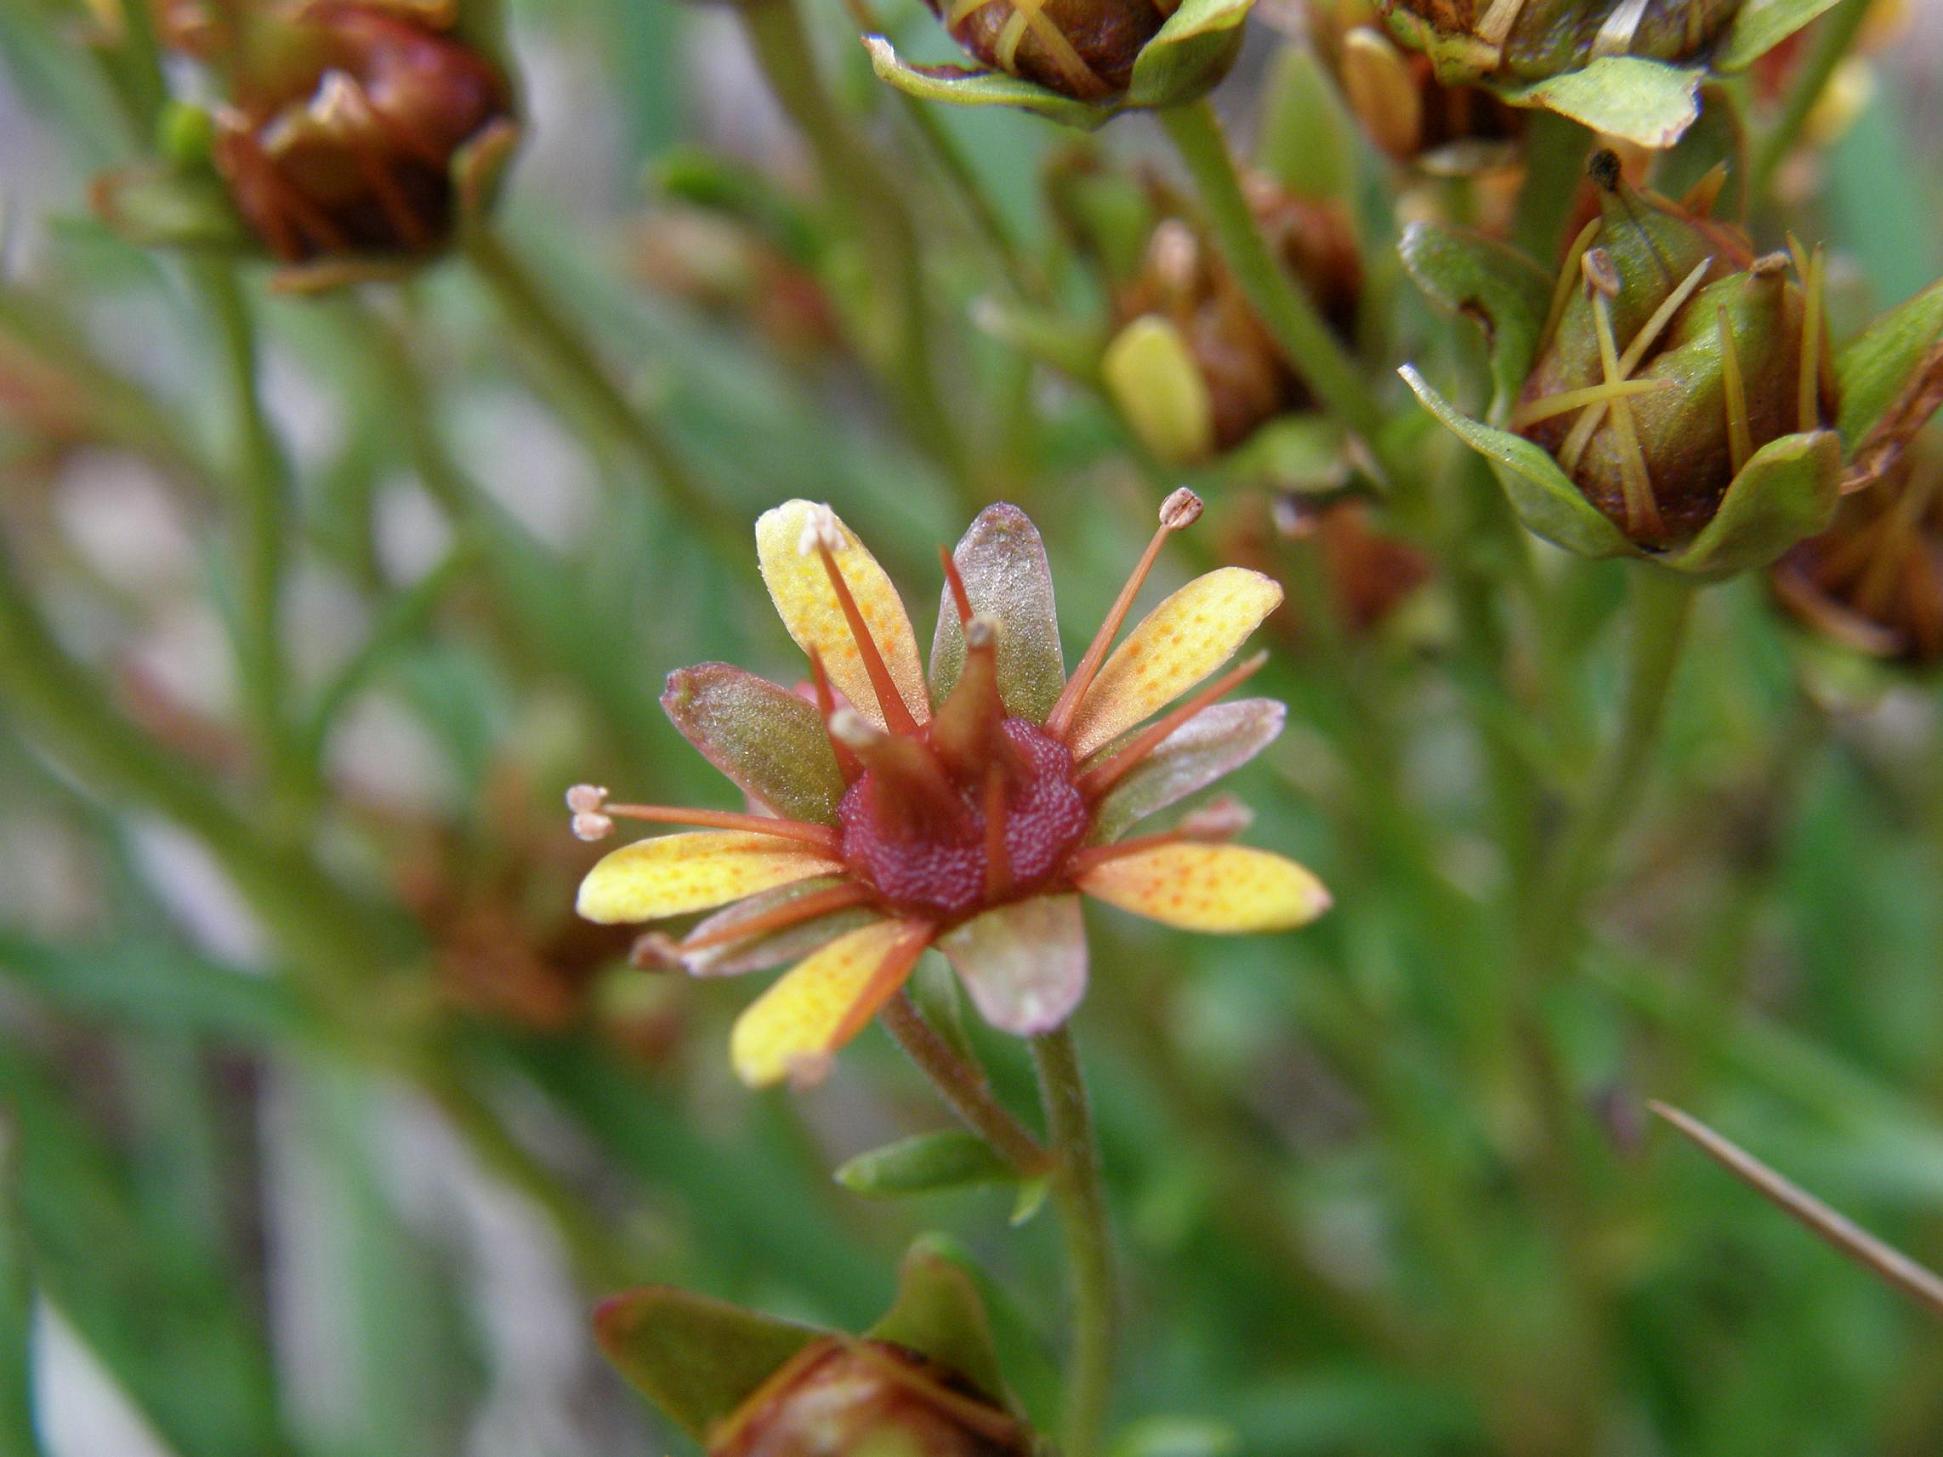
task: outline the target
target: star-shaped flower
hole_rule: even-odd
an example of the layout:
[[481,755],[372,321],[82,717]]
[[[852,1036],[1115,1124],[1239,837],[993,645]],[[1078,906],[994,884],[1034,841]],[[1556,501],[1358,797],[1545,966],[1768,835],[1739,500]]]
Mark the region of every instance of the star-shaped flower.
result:
[[612,803],[591,785],[568,793],[576,834],[601,839],[621,817],[697,828],[626,845],[596,864],[579,890],[579,912],[593,921],[634,923],[714,910],[682,938],[644,937],[645,953],[706,977],[797,963],[739,1018],[730,1040],[734,1068],[751,1085],[808,1080],[897,993],[926,947],[942,950],[991,1025],[1024,1037],[1060,1026],[1084,994],[1088,962],[1078,892],[1174,926],[1220,933],[1300,927],[1329,907],[1329,895],[1310,872],[1283,857],[1225,843],[1247,820],[1238,806],[1218,801],[1166,831],[1123,838],[1129,829],[1249,760],[1281,731],[1284,707],[1266,699],[1215,702],[1260,667],[1260,656],[1214,677],[1283,596],[1278,584],[1254,570],[1226,566],[1195,579],[1154,608],[1116,649],[1112,645],[1168,535],[1197,519],[1202,503],[1183,489],[1162,505],[1159,530],[1070,678],[1064,667],[1044,546],[1028,517],[1008,504],[987,508],[944,562],[946,581],[927,679],[909,618],[885,571],[827,507],[796,499],[764,514],[755,529],[762,575],[788,631],[809,657],[814,693],[795,693],[725,663],[672,673],[662,703],[677,728],[765,812],[742,814]]

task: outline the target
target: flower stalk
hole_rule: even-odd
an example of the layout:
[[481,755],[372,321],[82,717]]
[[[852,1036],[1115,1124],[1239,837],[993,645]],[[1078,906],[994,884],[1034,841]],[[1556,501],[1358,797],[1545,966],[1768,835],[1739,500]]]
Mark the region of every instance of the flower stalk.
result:
[[1064,1416],[1064,1451],[1068,1457],[1096,1457],[1102,1446],[1111,1399],[1118,1330],[1112,1239],[1100,1172],[1100,1160],[1085,1080],[1069,1026],[1034,1039],[1031,1045],[1054,1154],[1059,1164],[1052,1189],[1063,1232],[1073,1299],[1073,1337]]
[[1196,185],[1220,250],[1248,299],[1279,342],[1291,366],[1325,408],[1381,457],[1385,420],[1382,407],[1314,304],[1275,260],[1249,206],[1219,122],[1209,101],[1199,100],[1161,110],[1159,119]]
[[1051,1156],[995,1097],[983,1072],[960,1056],[919,1011],[907,993],[901,993],[887,1003],[881,1015],[887,1031],[969,1129],[981,1138],[1023,1178],[1036,1178],[1048,1172]]

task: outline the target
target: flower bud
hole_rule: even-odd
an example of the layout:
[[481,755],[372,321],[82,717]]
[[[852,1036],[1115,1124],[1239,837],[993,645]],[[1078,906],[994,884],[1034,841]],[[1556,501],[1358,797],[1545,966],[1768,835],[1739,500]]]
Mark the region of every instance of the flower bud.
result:
[[[1167,218],[1153,230],[1140,272],[1118,295],[1115,310],[1121,329],[1116,349],[1141,336],[1135,330],[1157,319],[1170,327],[1180,354],[1198,371],[1205,394],[1205,416],[1213,449],[1224,452],[1243,442],[1268,420],[1311,404],[1308,393],[1213,246],[1179,218]],[[1301,279],[1330,325],[1345,339],[1353,332],[1362,282],[1360,257],[1346,215],[1336,205],[1301,199],[1257,178],[1249,187],[1250,201],[1263,233],[1292,272]],[[1129,417],[1141,418],[1145,404],[1122,393],[1120,404]],[[1122,376],[1109,370],[1110,385]]]
[[1345,99],[1371,142],[1397,162],[1422,164],[1431,171],[1471,173],[1505,162],[1512,154],[1511,144],[1523,133],[1523,114],[1484,88],[1440,83],[1428,56],[1402,50],[1375,25],[1361,22],[1360,7],[1338,7],[1333,13],[1319,6],[1315,11],[1315,43],[1335,74]]
[[1014,4],[1009,0],[927,0],[960,46],[986,66],[1032,81],[1072,99],[1097,103],[1127,91],[1137,57],[1173,10],[1151,0],[1048,0],[1043,4]]
[[1910,451],[1880,481],[1845,500],[1829,530],[1798,545],[1771,568],[1770,585],[1781,604],[1814,633],[1870,656],[1921,666],[1943,665],[1943,457]]
[[1511,416],[1511,427],[1549,452],[1580,492],[1637,546],[1658,550],[1688,543],[1712,520],[1737,473],[1757,449],[1782,435],[1820,429],[1833,415],[1819,305],[1820,262],[1801,266],[1807,286],[1795,278],[1785,254],[1754,259],[1744,234],[1628,186],[1618,175],[1616,159],[1606,152],[1594,161],[1601,211],[1570,257],[1554,303],[1554,321]]
[[771,1376],[710,1439],[709,1457],[1023,1457],[1032,1450],[1030,1436],[1017,1420],[990,1402],[957,1375],[903,1347],[886,1342],[829,1337],[813,1342]]
[[1504,74],[1533,81],[1584,67],[1600,57],[1626,55],[1669,62],[1686,61],[1699,55],[1724,31],[1741,8],[1743,0],[1686,0],[1679,4],[1644,3],[1640,0],[1381,0],[1395,31],[1440,56],[1447,71],[1456,63],[1472,75]]
[[414,257],[434,252],[450,240],[462,208],[460,168],[470,149],[490,139],[511,140],[511,87],[496,64],[417,7],[328,1],[285,5],[252,21],[230,104],[219,115],[214,157],[238,209],[264,245],[287,265],[359,257]]

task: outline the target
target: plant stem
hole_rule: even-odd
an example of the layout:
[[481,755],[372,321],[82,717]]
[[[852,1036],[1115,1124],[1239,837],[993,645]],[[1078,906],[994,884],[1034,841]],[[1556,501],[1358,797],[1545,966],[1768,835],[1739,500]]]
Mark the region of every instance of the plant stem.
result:
[[1102,1446],[1111,1395],[1117,1333],[1117,1318],[1111,1238],[1088,1096],[1070,1027],[1062,1027],[1031,1042],[1057,1167],[1053,1191],[1063,1230],[1073,1297],[1074,1338],[1064,1417],[1063,1457],[1096,1457]]
[[235,266],[213,261],[197,265],[197,277],[217,329],[233,417],[234,461],[231,471],[238,497],[242,589],[235,627],[241,695],[274,792],[288,787],[297,768],[286,729],[289,698],[282,645],[283,591],[291,508],[289,470],[265,411],[258,380],[260,358],[254,320]]
[[1568,952],[1578,932],[1584,906],[1603,871],[1614,839],[1623,828],[1629,812],[1643,797],[1642,775],[1657,742],[1671,685],[1685,643],[1695,588],[1672,573],[1649,567],[1633,573],[1634,606],[1625,695],[1620,724],[1594,777],[1588,796],[1557,853],[1546,893],[1535,898],[1534,970],[1541,976],[1548,974],[1546,963]]
[[1052,1167],[1052,1157],[994,1096],[981,1071],[961,1057],[918,1011],[908,995],[900,992],[879,1015],[895,1041],[927,1077],[961,1120],[1024,1178],[1040,1177]]
[[1814,49],[1799,74],[1785,102],[1782,115],[1761,140],[1749,170],[1749,202],[1766,194],[1775,172],[1786,157],[1838,67],[1855,42],[1870,9],[1870,0],[1845,0],[1828,15]]
[[[1305,293],[1269,249],[1245,195],[1218,118],[1206,100],[1161,109],[1158,116],[1196,185],[1222,254],[1251,304],[1275,337],[1291,367],[1330,413],[1381,457],[1385,414],[1355,363]],[[1387,459],[1384,466],[1394,479],[1402,473]]]
[[468,233],[464,243],[465,255],[513,325],[550,364],[557,376],[654,478],[669,503],[679,514],[710,529],[739,553],[747,552],[746,532],[740,522],[724,517],[713,494],[694,474],[654,417],[627,398],[589,343],[523,263],[492,229],[481,227]]
[[888,295],[888,341],[878,364],[916,442],[949,472],[966,500],[982,503],[983,491],[970,449],[940,386],[930,340],[930,301],[917,234],[910,212],[870,148],[855,133],[822,80],[813,45],[793,0],[747,0],[736,7],[753,53],[777,102],[805,139],[827,191],[854,220],[872,277],[884,280]]

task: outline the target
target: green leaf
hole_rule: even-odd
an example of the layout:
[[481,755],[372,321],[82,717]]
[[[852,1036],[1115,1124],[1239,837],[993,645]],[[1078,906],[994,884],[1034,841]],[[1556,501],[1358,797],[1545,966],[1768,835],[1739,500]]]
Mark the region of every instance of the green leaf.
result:
[[1184,0],[1137,56],[1124,105],[1143,108],[1177,105],[1202,98],[1227,73],[1241,45],[1243,24],[1255,0]]
[[1730,485],[1715,516],[1687,548],[1667,558],[1666,565],[1683,573],[1717,577],[1765,566],[1797,542],[1824,529],[1836,505],[1840,483],[1841,453],[1838,438],[1829,430],[1780,437],[1757,450]]
[[28,1264],[28,1249],[15,1197],[14,1152],[10,1135],[0,1131],[0,1449],[24,1457],[37,1457],[41,1450],[34,1422],[32,1325],[34,1317],[34,1288]]
[[117,235],[140,246],[209,250],[238,253],[254,252],[258,246],[231,202],[226,188],[214,172],[154,167],[120,169],[99,178],[92,199],[101,218]]
[[710,1430],[735,1412],[774,1372],[824,1333],[672,1287],[649,1287],[622,1293],[603,1302],[595,1313],[596,1338],[607,1358],[630,1384],[649,1398],[670,1419],[697,1441],[705,1441]]
[[19,985],[68,1016],[130,1028],[258,1042],[281,1038],[293,1043],[313,1034],[287,986],[277,981],[231,970],[197,958],[171,943],[141,939],[109,944],[45,942],[12,933],[0,933],[0,978]]
[[1700,116],[1679,142],[1662,156],[1653,177],[1654,189],[1677,200],[1717,165],[1726,164],[1725,180],[1711,216],[1732,220],[1745,217],[1747,205],[1748,148],[1745,122],[1735,89],[1717,82],[1709,82],[1702,87]]
[[1744,0],[1731,25],[1714,50],[1711,65],[1716,72],[1729,73],[1746,69],[1768,51],[1833,7],[1839,0]]
[[1853,454],[1873,430],[1895,408],[1927,358],[1943,341],[1943,280],[1878,318],[1835,356],[1834,365],[1839,394],[1838,425],[1846,451]]
[[1240,1434],[1225,1422],[1201,1418],[1160,1415],[1140,1419],[1121,1432],[1111,1451],[1110,1457],[1233,1457],[1244,1450]]
[[870,56],[871,67],[879,79],[920,100],[967,106],[1008,106],[1022,109],[1064,125],[1092,131],[1111,119],[1117,109],[1113,104],[1092,104],[1069,98],[1038,84],[1002,73],[955,66],[916,66],[902,61],[887,37],[868,34],[861,39]]
[[1514,105],[1547,108],[1599,132],[1654,149],[1670,148],[1699,116],[1698,91],[1703,71],[1636,57],[1601,57],[1585,67],[1524,85],[1503,88],[1499,93]]
[[948,1256],[922,1242],[912,1247],[901,1265],[898,1295],[890,1310],[865,1334],[912,1350],[963,1376],[993,1402],[1003,1402],[1007,1396],[989,1321],[978,1287],[971,1274]]
[[1489,344],[1494,391],[1493,418],[1507,412],[1523,386],[1537,352],[1549,310],[1552,283],[1542,268],[1524,253],[1466,229],[1436,222],[1419,222],[1408,226],[1398,247],[1405,268],[1424,293],[1445,310],[1474,318],[1484,330]]
[[966,1131],[955,1130],[916,1135],[854,1157],[835,1170],[834,1180],[852,1192],[868,1198],[895,1198],[1008,1181],[1013,1177],[1011,1169],[983,1140]]
[[1446,426],[1489,461],[1521,522],[1535,533],[1576,554],[1596,558],[1638,555],[1637,551],[1613,523],[1588,502],[1548,454],[1533,442],[1465,417],[1423,379],[1413,366],[1405,365],[1400,372],[1420,401]]

